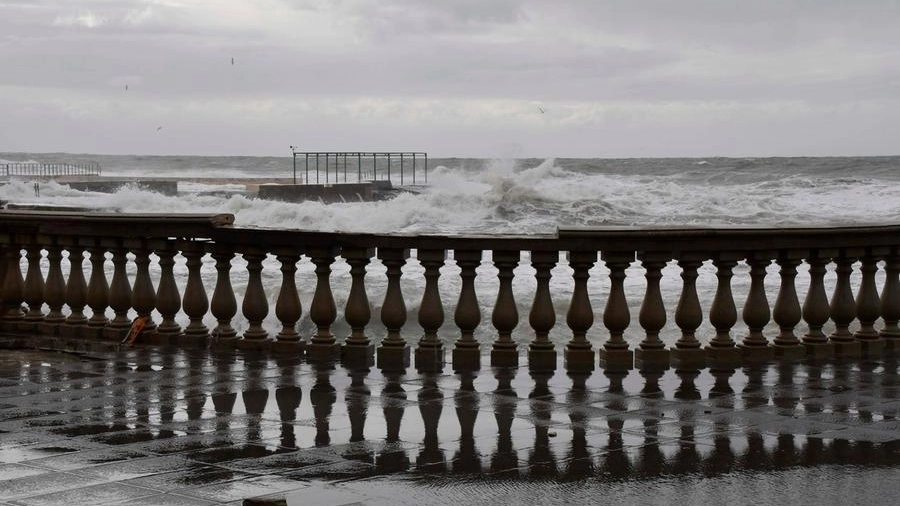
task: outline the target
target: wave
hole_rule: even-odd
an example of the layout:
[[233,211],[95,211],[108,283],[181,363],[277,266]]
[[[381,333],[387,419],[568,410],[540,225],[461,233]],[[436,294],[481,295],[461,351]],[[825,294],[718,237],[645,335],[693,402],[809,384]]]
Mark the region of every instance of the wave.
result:
[[[239,185],[195,183],[183,185],[184,193],[174,198],[127,186],[112,194],[78,191],[54,182],[41,183],[40,198],[35,195],[32,182],[14,180],[0,187],[0,199],[20,203],[49,203],[127,212],[234,213],[238,225],[331,231],[429,233],[553,233],[557,226],[650,225],[766,225],[892,222],[900,218],[900,179],[881,176],[886,163],[863,161],[861,169],[832,174],[838,162],[828,162],[826,177],[807,169],[790,174],[770,159],[745,160],[753,169],[741,169],[731,160],[712,159],[698,171],[695,160],[630,160],[628,165],[605,160],[588,170],[588,162],[549,158],[542,160],[479,160],[437,165],[429,174],[429,184],[417,193],[403,193],[391,200],[376,202],[356,202],[325,205],[319,202],[290,203],[260,200],[238,193]],[[235,178],[255,176],[233,167],[229,169]],[[125,175],[134,176],[139,173],[122,170]]]

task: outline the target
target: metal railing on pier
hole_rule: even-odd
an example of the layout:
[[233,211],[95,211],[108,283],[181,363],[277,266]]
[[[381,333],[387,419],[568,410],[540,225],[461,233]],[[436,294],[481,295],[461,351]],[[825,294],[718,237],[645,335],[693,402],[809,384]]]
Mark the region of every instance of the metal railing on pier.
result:
[[0,164],[0,168],[6,177],[16,176],[23,177],[87,176],[101,176],[101,171],[100,164],[95,162],[79,162],[71,163],[67,162],[57,163],[25,162],[11,162]]
[[[367,152],[336,152],[332,151],[314,152],[298,151],[292,147],[293,165],[293,182],[298,185],[298,172],[303,175],[301,184],[324,184],[373,181],[389,181],[393,184],[407,185],[426,184],[428,175],[428,154],[424,152],[403,151]],[[297,166],[302,162],[302,167]]]

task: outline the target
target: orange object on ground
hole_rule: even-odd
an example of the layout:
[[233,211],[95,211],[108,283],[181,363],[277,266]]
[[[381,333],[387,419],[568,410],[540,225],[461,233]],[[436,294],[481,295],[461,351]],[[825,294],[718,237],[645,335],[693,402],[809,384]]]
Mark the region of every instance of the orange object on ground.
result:
[[146,326],[147,322],[147,317],[138,316],[133,322],[131,326],[128,334],[123,342],[127,342],[129,344],[133,344]]

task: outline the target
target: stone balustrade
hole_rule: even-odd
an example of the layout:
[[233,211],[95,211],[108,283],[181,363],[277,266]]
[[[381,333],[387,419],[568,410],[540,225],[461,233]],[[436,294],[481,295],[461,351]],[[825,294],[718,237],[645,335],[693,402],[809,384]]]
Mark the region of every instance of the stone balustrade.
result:
[[[900,340],[900,225],[815,228],[560,228],[556,234],[520,236],[458,236],[334,233],[235,227],[231,215],[153,215],[4,211],[0,215],[2,330],[7,334],[57,336],[61,338],[119,342],[128,331],[134,314],[150,319],[142,338],[155,344],[262,349],[325,361],[339,359],[349,363],[376,364],[384,370],[402,370],[410,364],[410,346],[402,331],[410,323],[407,302],[418,304],[417,322],[423,331],[413,355],[420,371],[440,369],[448,357],[457,371],[480,369],[483,352],[493,366],[516,366],[521,356],[513,331],[530,332],[526,362],[533,371],[556,369],[558,353],[550,335],[564,325],[569,338],[562,351],[567,370],[588,372],[596,367],[650,369],[724,367],[772,359],[878,358],[897,351]],[[573,286],[564,323],[556,318],[553,268],[564,262],[572,271]],[[487,261],[494,265],[498,285],[494,304],[487,315],[476,286],[477,268]],[[315,266],[315,288],[309,308],[303,308],[298,294],[297,265],[303,255]],[[401,286],[402,269],[414,257],[424,270],[422,298],[412,301]],[[336,307],[331,271],[338,256],[349,265],[350,280],[344,308]],[[446,313],[447,295],[439,290],[443,268],[450,257],[459,269],[454,314]],[[365,271],[375,257],[385,266],[384,300],[370,301]],[[680,269],[680,293],[674,305],[661,294],[662,270],[674,261]],[[697,291],[698,269],[711,263],[717,283],[713,300],[704,308]],[[515,300],[516,266],[528,261],[534,271],[530,302]],[[232,286],[233,260],[239,255],[245,263],[246,286],[240,306]],[[638,260],[643,269],[642,293],[629,293],[626,271]],[[601,308],[588,284],[604,264],[602,283],[606,297]],[[771,307],[766,286],[767,267],[777,264],[777,295]],[[669,347],[660,336],[666,325],[673,320],[681,336]],[[636,320],[642,336],[634,347],[624,337],[635,330],[631,306],[640,299]],[[801,302],[795,279],[802,263],[810,281]],[[474,333],[489,322],[495,337],[492,343],[479,343]],[[451,319],[456,331],[455,343],[447,344],[437,334]],[[262,276],[280,276],[278,294],[267,296]],[[215,283],[204,282],[203,261],[215,261]],[[297,326],[305,312],[315,327],[311,335],[302,335]],[[829,268],[835,271],[831,300],[824,279]],[[735,284],[748,285],[745,300],[735,300]],[[599,329],[602,338],[597,351],[586,335]],[[339,313],[349,331],[340,336],[334,329]],[[735,279],[736,265],[749,266],[748,276]],[[270,312],[276,316],[280,329],[266,328]],[[234,326],[239,311],[247,326],[241,333]],[[386,330],[375,335],[370,328],[377,319]],[[525,302],[529,308],[526,321],[517,306]],[[187,272],[182,278],[174,270],[183,262]],[[748,330],[737,334],[739,315]],[[705,321],[714,330],[701,336]],[[281,272],[271,272],[274,258]],[[72,267],[64,273],[64,257]]]

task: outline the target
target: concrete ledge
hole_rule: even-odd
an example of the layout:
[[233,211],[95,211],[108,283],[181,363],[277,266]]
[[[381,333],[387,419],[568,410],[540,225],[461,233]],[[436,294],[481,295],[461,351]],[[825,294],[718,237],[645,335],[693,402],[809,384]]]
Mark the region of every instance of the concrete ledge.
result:
[[628,349],[610,349],[601,348],[598,353],[599,361],[599,365],[604,368],[610,370],[631,370],[634,366],[634,355],[632,351]]
[[[58,336],[65,338],[75,338],[82,337],[83,333],[83,329],[87,327],[86,324],[82,325],[75,325],[64,323],[59,326]],[[124,337],[128,330],[126,328],[119,339]]]
[[354,345],[344,345],[341,349],[341,360],[344,365],[351,368],[368,368],[374,365],[375,357],[375,349],[374,345],[370,344],[366,346]]
[[452,351],[452,367],[454,371],[476,371],[480,369],[480,349],[476,346],[474,347],[463,347],[465,348],[455,347]]
[[490,353],[490,362],[492,367],[517,367],[519,362],[518,349],[514,346],[510,348],[500,348],[494,347]]
[[234,347],[241,350],[250,351],[257,351],[270,349],[272,341],[266,338],[261,339],[257,338],[248,339],[244,338],[236,339],[234,343]]
[[528,350],[528,367],[531,372],[550,372],[555,371],[557,363],[557,355],[555,349],[551,347],[549,349],[545,348],[531,349]]
[[[270,350],[279,354],[292,355],[300,358],[304,353],[306,344],[300,340],[276,340],[271,345]],[[205,344],[205,340],[196,342],[197,345]]]
[[59,332],[59,328],[61,324],[57,323],[51,323],[43,322],[38,324],[37,328],[37,332],[42,335],[52,336],[56,336]]
[[178,184],[177,180],[146,180],[131,178],[105,178],[94,180],[72,180],[60,179],[59,183],[80,191],[89,191],[107,193],[114,193],[124,187],[130,185],[135,186],[141,189],[158,193],[169,196],[175,196],[178,192]]
[[564,366],[567,371],[584,372],[589,372],[594,370],[595,366],[595,354],[593,350],[589,348],[585,348],[571,349],[567,348],[564,352]]
[[741,351],[735,347],[719,347],[707,346],[705,350],[707,357],[707,363],[711,368],[718,369],[730,369],[738,366],[742,363]]
[[380,191],[384,191],[383,184],[376,185],[375,182],[365,182],[361,183],[313,184],[286,184],[260,185],[257,194],[260,199],[283,201],[287,202],[320,201],[327,203],[370,201],[377,200],[380,196]]
[[749,346],[742,343],[735,345],[740,352],[743,361],[748,363],[763,362],[771,360],[774,358],[774,349],[770,346]]
[[310,361],[328,362],[337,360],[341,354],[341,349],[339,343],[330,343],[326,344],[314,343],[309,343],[306,347],[306,351],[307,359]]
[[863,357],[871,358],[875,358],[879,357],[883,354],[885,346],[885,341],[879,337],[875,339],[868,339],[860,340],[861,353]]
[[705,368],[707,361],[707,352],[701,348],[676,348],[672,349],[670,359],[671,365],[677,369],[696,369]]
[[861,357],[862,353],[861,344],[857,341],[849,341],[845,342],[839,341],[833,341],[832,343],[834,347],[834,357],[837,359],[855,359]]
[[635,367],[641,369],[649,367],[653,368],[658,367],[668,367],[670,363],[670,351],[664,348],[654,349],[656,348],[646,349],[638,347],[638,348],[634,350],[634,361]]
[[403,346],[380,346],[377,350],[377,367],[383,371],[396,372],[401,372],[406,370],[410,364],[410,348],[407,344]]
[[799,360],[807,355],[806,347],[801,344],[793,345],[783,345],[773,344],[771,346],[773,350],[773,357],[780,358],[787,360]]
[[806,349],[806,353],[808,357],[814,360],[833,358],[835,353],[834,345],[832,343],[826,342],[824,343],[803,343],[803,345]]
[[445,363],[445,353],[442,346],[434,347],[417,347],[414,353],[414,362],[416,370],[422,372],[437,372],[442,371]]

